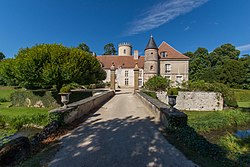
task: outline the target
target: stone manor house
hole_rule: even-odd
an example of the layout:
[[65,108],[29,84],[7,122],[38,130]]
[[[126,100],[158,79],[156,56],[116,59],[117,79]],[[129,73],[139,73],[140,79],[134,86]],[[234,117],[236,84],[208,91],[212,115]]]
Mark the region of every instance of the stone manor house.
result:
[[139,70],[139,86],[142,86],[147,80],[155,75],[159,75],[159,74],[168,78],[171,80],[173,85],[177,85],[183,82],[188,80],[189,58],[178,51],[165,42],[162,42],[158,48],[153,37],[151,36],[147,45],[144,51],[146,56],[140,56],[138,50],[134,50],[134,52],[132,55],[132,45],[128,43],[123,43],[119,44],[118,55],[107,55],[97,56],[98,61],[99,60],[107,74],[107,78],[103,82],[110,82],[110,69],[113,63],[117,71],[115,71],[116,75],[116,87],[134,87],[134,68],[136,64],[138,64]]

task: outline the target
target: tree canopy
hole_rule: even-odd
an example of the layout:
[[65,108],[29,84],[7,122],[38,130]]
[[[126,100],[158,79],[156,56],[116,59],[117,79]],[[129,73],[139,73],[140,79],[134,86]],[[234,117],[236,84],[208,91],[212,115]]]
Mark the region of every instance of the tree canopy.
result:
[[183,53],[187,56],[191,58],[189,68],[190,75],[189,79],[192,81],[196,81],[203,80],[207,82],[219,82],[227,85],[234,88],[243,88],[250,89],[250,80],[249,76],[250,68],[250,64],[249,55],[245,55],[239,58],[240,51],[235,48],[232,44],[224,44],[217,48],[213,51],[210,54],[207,49],[203,48],[198,48],[194,53],[192,52]]
[[104,52],[105,50],[104,55],[116,55],[117,52],[115,48],[113,43],[109,43],[105,45],[104,48]]
[[0,60],[2,60],[6,57],[5,56],[1,51],[0,53]]
[[77,48],[89,53],[92,53],[88,45],[84,43],[80,43]]
[[105,79],[106,73],[103,71],[99,62],[96,58],[89,53],[76,48],[68,48],[62,45],[54,44],[40,44],[42,45],[37,45],[31,48],[21,49],[17,54],[15,59],[10,59],[3,62],[3,67],[0,69],[3,69],[0,75],[4,77],[5,83],[9,85],[19,85],[28,88],[49,88],[55,85],[58,91],[65,84],[73,83],[84,84],[96,83],[97,81]]

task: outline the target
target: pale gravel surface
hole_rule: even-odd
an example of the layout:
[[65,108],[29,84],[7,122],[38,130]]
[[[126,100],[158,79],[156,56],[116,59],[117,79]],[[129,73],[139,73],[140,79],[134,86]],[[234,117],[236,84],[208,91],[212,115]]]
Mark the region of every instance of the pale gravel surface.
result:
[[158,130],[158,126],[154,124],[153,116],[148,109],[144,107],[142,102],[128,90],[124,90],[116,93],[118,94],[114,97],[101,108],[91,117],[69,133],[61,138],[61,147],[49,164],[50,167],[130,167],[142,167],[146,166],[165,167],[187,167],[196,166],[193,162],[189,160],[179,151],[166,140]]

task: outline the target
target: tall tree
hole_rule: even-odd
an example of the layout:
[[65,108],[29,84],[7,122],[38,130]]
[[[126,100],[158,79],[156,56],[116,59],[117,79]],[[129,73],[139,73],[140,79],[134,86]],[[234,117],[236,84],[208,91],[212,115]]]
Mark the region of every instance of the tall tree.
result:
[[2,60],[6,57],[5,56],[1,51],[0,53],[0,60]]
[[231,59],[238,60],[240,53],[240,51],[235,48],[236,47],[231,44],[226,44],[222,45],[214,50],[214,51],[209,54],[209,58],[211,62],[211,65],[214,66],[218,64],[219,65],[223,64],[223,60],[227,59]]
[[84,43],[80,43],[77,48],[89,53],[93,53],[90,51],[90,49],[88,45]]
[[113,43],[109,43],[105,45],[104,48],[104,52],[105,50],[104,55],[115,55],[117,52],[115,48]]
[[190,52],[184,53],[186,55],[190,57],[191,58],[190,63],[189,69],[190,75],[190,80],[201,80],[204,78],[202,78],[204,74],[208,69],[210,67],[210,63],[208,59],[208,54],[209,56],[208,50],[204,48],[198,48],[194,53]]

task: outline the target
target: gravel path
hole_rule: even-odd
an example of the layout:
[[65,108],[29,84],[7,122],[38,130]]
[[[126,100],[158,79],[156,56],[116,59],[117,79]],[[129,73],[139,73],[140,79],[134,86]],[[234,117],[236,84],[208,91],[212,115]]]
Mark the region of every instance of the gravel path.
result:
[[196,166],[193,162],[189,160],[179,151],[174,147],[163,137],[154,123],[153,116],[148,109],[144,107],[142,102],[128,90],[120,92],[95,113],[93,116],[69,133],[61,138],[61,147],[53,159],[49,164],[50,167],[130,167],[142,167],[146,166],[165,167],[187,167]]

